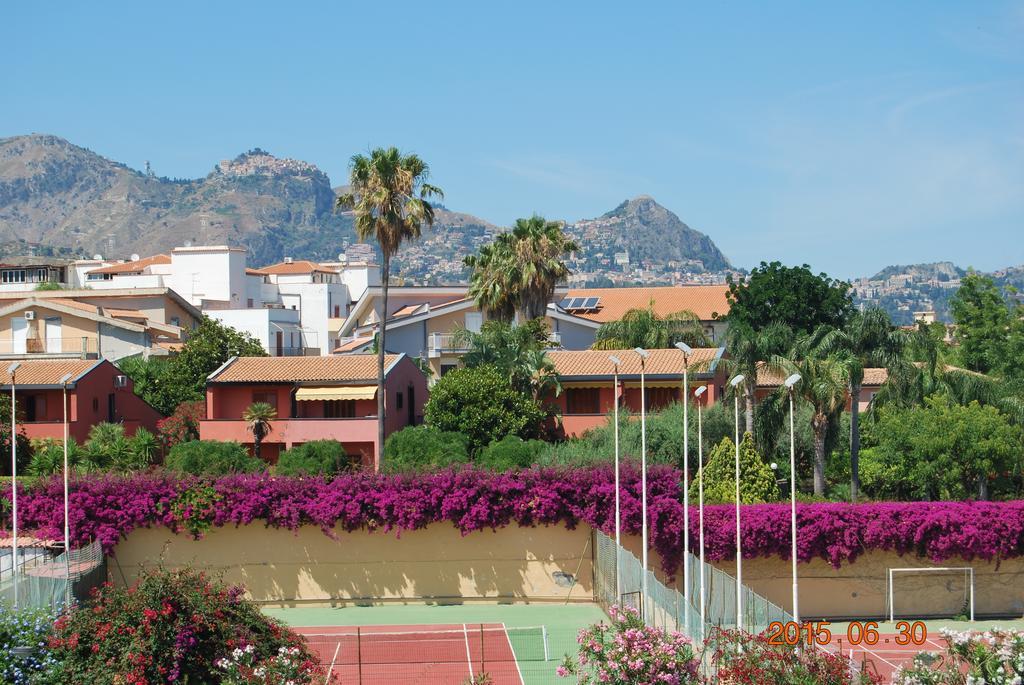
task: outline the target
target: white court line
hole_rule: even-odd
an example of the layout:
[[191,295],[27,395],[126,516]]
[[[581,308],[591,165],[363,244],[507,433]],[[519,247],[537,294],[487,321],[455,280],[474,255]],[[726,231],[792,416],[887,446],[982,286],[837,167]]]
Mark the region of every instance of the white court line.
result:
[[513,656],[513,660],[515,664],[519,678],[519,682],[524,685],[526,685],[518,663],[518,659],[514,649],[511,643],[510,636],[504,622],[501,623],[502,627],[511,652]]
[[333,674],[333,670],[337,662],[337,657],[341,647],[341,641],[339,640],[337,644],[335,652],[332,658],[330,669],[330,673]]
[[464,622],[463,627],[465,641],[467,657],[467,662],[469,670],[470,679],[472,680],[474,677],[471,653],[470,649],[467,625]]

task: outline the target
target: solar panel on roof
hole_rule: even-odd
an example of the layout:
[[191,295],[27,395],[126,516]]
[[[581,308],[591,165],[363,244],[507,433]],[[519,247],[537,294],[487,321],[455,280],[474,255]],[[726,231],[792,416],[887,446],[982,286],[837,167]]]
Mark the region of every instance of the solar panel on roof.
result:
[[587,297],[582,305],[582,309],[592,309],[596,308],[599,302],[600,298],[598,297]]
[[564,298],[558,305],[561,309],[566,310],[570,309],[570,304],[573,298]]

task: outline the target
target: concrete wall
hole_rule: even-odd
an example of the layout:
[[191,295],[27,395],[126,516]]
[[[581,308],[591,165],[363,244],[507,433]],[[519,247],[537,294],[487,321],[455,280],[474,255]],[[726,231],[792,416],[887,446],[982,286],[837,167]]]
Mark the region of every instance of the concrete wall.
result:
[[[448,523],[437,523],[423,530],[402,532],[400,539],[393,533],[358,531],[352,533],[337,531],[337,539],[328,538],[318,527],[306,526],[296,532],[266,528],[261,522],[246,526],[213,529],[201,540],[174,534],[165,528],[139,528],[119,543],[108,566],[110,581],[120,585],[135,581],[140,570],[161,564],[170,568],[188,565],[223,575],[226,582],[243,584],[253,600],[286,604],[365,600],[418,600],[461,601],[465,599],[497,599],[543,601],[593,601],[590,529],[583,525],[572,531],[560,526],[527,528],[512,527],[463,535]],[[570,593],[564,574],[575,574],[579,568],[578,581]]]
[[148,334],[144,331],[131,331],[105,323],[98,323],[99,333],[99,355],[103,358],[116,361],[125,357],[141,354],[150,348],[150,340]]

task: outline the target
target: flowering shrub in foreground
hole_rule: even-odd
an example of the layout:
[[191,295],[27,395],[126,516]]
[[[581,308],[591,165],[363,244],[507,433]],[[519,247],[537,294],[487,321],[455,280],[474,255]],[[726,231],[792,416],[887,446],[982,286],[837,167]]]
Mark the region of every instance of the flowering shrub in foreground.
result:
[[238,648],[258,661],[275,658],[284,648],[296,676],[294,685],[302,685],[321,680],[316,666],[298,636],[262,614],[255,605],[241,598],[243,589],[209,581],[203,574],[192,570],[149,573],[131,588],[116,588],[108,584],[99,589],[87,603],[72,609],[57,620],[49,641],[50,653],[56,664],[40,682],[50,685],[81,683],[140,685],[163,683],[219,683],[224,672],[215,665],[220,659],[231,658]]
[[611,624],[600,623],[581,630],[578,637],[579,651],[575,661],[568,656],[557,671],[560,677],[575,676],[580,684],[630,685],[636,683],[663,683],[667,685],[679,685],[702,682],[697,672],[699,664],[689,639],[681,633],[647,627],[635,609],[612,607],[609,612]]
[[[278,685],[290,683],[295,684],[309,682],[308,656],[298,647],[280,647],[276,655],[259,658],[254,646],[250,644],[243,647],[236,647],[229,656],[218,660],[215,665],[223,674],[220,681],[221,685]],[[334,682],[333,676],[327,682]]]
[[[76,545],[98,539],[109,553],[119,540],[138,527],[161,526],[202,535],[208,528],[262,522],[271,527],[295,529],[303,525],[318,525],[329,536],[338,530],[414,530],[446,521],[464,533],[510,526],[562,525],[572,529],[581,522],[609,533],[614,530],[614,472],[607,466],[572,469],[535,468],[505,473],[459,468],[427,473],[390,475],[359,472],[330,478],[292,478],[253,474],[206,478],[156,472],[125,477],[102,475],[73,480],[71,499],[71,532]],[[859,504],[821,503],[798,505],[798,557],[804,561],[821,557],[837,567],[872,549],[923,555],[936,562],[953,557],[999,560],[1024,555],[1024,501],[1009,502],[932,502]],[[683,510],[679,471],[668,467],[654,467],[648,472],[648,500],[651,542],[667,572],[672,573],[682,564]],[[789,557],[789,504],[744,505],[742,526],[746,555]],[[24,487],[19,497],[20,527],[43,536],[61,538],[63,522],[62,487],[58,478]],[[735,551],[734,512],[732,505],[706,507],[706,547],[709,560],[730,560]],[[642,528],[638,469],[628,464],[622,472],[622,531],[635,534]],[[0,529],[9,528],[8,490],[0,491]],[[691,541],[696,545],[698,519],[691,507]]]
[[[27,685],[35,675],[46,672],[55,665],[55,661],[46,649],[53,622],[53,615],[46,609],[24,609],[13,611],[0,601],[0,683],[18,685]],[[32,649],[30,654],[23,656],[16,655],[15,648]]]
[[912,666],[901,670],[894,677],[894,685],[1021,685],[1024,681],[1024,632],[994,630],[981,633],[961,632],[942,630],[941,633],[947,643],[946,655],[922,654],[917,656]]
[[758,635],[732,630],[717,630],[707,640],[705,646],[705,656],[710,658],[712,669],[718,673],[715,682],[726,682],[741,685],[869,685],[882,682],[876,675],[864,673],[852,677],[847,661],[841,657],[818,649],[806,649],[798,650],[793,647],[772,645],[764,634]]

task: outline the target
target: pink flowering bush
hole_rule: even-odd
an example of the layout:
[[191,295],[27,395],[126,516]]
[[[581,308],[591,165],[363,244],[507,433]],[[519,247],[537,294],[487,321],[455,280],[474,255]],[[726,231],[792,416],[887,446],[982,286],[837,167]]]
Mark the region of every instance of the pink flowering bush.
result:
[[[303,525],[318,525],[326,534],[363,529],[401,532],[447,522],[466,533],[509,526],[559,525],[573,528],[582,523],[610,533],[614,530],[614,472],[609,466],[569,469],[535,468],[503,473],[463,468],[413,474],[346,473],[332,479],[320,477],[292,478],[257,473],[208,478],[153,472],[128,476],[100,475],[75,478],[71,487],[71,533],[75,545],[98,539],[108,553],[135,528],[160,525],[199,536],[212,527],[257,523],[294,530]],[[798,506],[798,556],[803,562],[819,557],[838,567],[867,551],[880,550],[919,555],[937,562],[950,558],[997,560],[1024,556],[1024,501],[1005,502],[823,503]],[[667,572],[672,573],[681,566],[684,516],[679,471],[669,467],[654,467],[648,473],[648,501],[651,542]],[[745,555],[789,557],[789,504],[744,505],[742,529]],[[63,526],[62,484],[57,478],[26,486],[19,481],[19,527],[45,537],[61,538]],[[706,507],[706,549],[710,561],[731,559],[735,549],[735,519],[732,505]],[[640,473],[629,464],[622,473],[622,528],[627,535],[641,532]],[[9,488],[0,492],[0,529],[10,529]],[[691,543],[696,545],[698,526],[696,508],[691,506]]]
[[579,652],[575,660],[568,656],[556,672],[562,677],[576,676],[578,684],[630,685],[635,683],[675,685],[701,682],[698,672],[699,663],[689,639],[681,633],[664,631],[646,626],[635,609],[612,607],[609,612],[611,624],[600,623],[581,630],[578,636]]
[[985,632],[960,632],[943,629],[941,633],[947,645],[945,654],[924,653],[917,655],[911,665],[900,670],[894,676],[893,682],[897,685],[1020,685],[1024,680],[1024,632],[993,629]]

